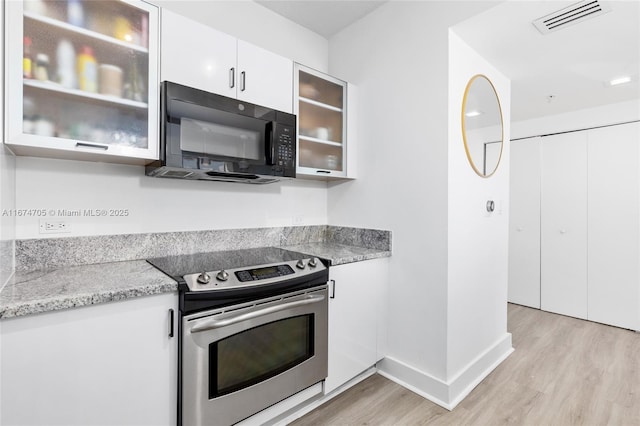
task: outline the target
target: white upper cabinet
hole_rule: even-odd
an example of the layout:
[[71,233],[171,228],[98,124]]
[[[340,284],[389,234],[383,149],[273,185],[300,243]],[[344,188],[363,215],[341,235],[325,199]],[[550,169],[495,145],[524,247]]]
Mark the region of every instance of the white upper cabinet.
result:
[[281,111],[293,113],[293,61],[238,39],[237,84],[237,97],[248,102],[273,108]]
[[161,33],[161,80],[171,81],[179,84],[230,97],[236,97],[236,90],[232,82],[234,77],[233,73],[236,66],[236,42],[235,38],[198,22],[189,19],[166,9],[161,9]]
[[6,37],[5,68],[6,84],[5,111],[5,140],[17,154],[130,163],[144,163],[158,157],[158,8],[141,1],[30,1],[6,1]]
[[355,87],[341,80],[296,63],[295,70],[295,85],[296,113],[298,117],[298,154],[297,173],[298,177],[317,178],[355,178],[354,156],[348,154],[353,151],[355,140],[355,124],[347,112],[355,97]]
[[233,37],[170,11],[162,9],[162,30],[161,79],[271,108],[289,113],[293,112],[293,61]]

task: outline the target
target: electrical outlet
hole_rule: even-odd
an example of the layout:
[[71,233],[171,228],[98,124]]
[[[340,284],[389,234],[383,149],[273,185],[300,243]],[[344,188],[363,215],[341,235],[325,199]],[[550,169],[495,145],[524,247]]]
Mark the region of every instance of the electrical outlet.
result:
[[39,231],[41,234],[52,233],[67,233],[71,232],[71,228],[70,224],[66,221],[62,220],[40,220]]

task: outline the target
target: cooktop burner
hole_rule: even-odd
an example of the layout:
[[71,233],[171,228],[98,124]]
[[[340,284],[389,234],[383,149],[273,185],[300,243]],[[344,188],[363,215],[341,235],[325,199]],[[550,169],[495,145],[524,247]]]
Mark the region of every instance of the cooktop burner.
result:
[[213,252],[171,256],[149,259],[147,261],[166,274],[175,279],[178,283],[187,285],[189,291],[214,291],[272,283],[292,278],[296,276],[306,275],[326,268],[320,260],[308,255],[274,247]]
[[327,284],[329,268],[327,262],[309,255],[275,247],[261,248],[179,255],[147,259],[148,262],[178,282],[180,310],[181,314],[188,314],[214,308],[227,306]]

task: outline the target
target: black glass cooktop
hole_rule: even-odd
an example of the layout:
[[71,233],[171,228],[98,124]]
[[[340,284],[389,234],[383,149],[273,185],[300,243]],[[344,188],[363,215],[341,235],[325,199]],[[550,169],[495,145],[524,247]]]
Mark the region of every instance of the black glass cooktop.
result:
[[183,255],[179,255],[162,257],[147,259],[148,262],[166,274],[170,276],[179,282],[184,282],[183,276],[188,274],[199,273],[206,271],[215,271],[223,269],[244,268],[249,268],[260,265],[310,258],[311,256],[305,254],[274,247],[264,247],[260,248],[237,250],[211,252]]

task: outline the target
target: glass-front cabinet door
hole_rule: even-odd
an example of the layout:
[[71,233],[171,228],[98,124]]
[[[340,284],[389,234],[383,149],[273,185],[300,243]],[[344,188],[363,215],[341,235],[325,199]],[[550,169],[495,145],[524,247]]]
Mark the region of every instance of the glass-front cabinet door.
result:
[[301,177],[346,177],[346,105],[347,83],[296,63],[296,113],[298,117],[298,153],[297,174]]
[[158,8],[142,1],[88,0],[28,0],[6,2],[6,113],[5,140],[17,154],[134,163],[141,163],[158,157]]

